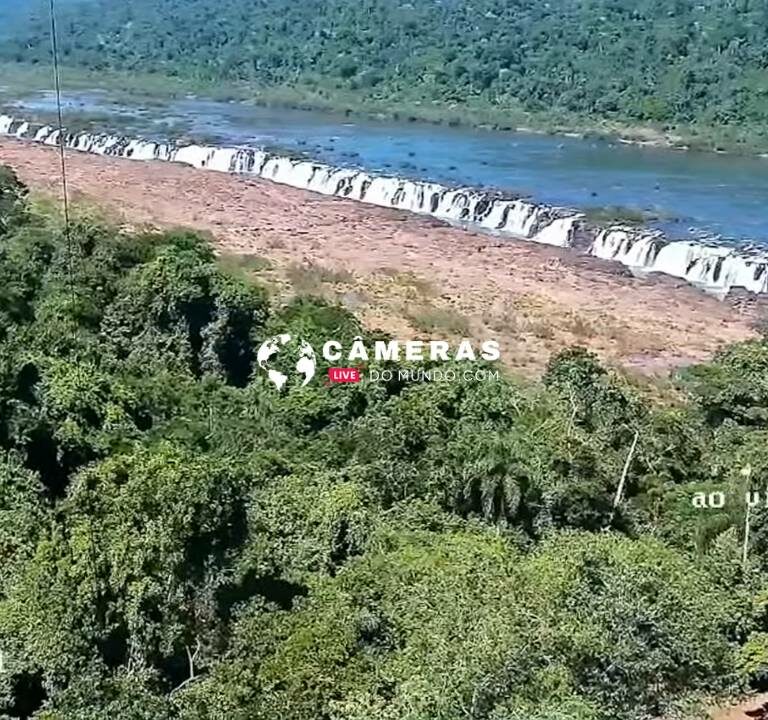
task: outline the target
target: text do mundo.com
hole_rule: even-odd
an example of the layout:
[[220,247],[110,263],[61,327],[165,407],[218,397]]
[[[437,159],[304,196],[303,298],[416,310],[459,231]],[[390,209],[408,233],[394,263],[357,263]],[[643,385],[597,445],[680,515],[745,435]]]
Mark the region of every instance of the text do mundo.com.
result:
[[357,368],[331,367],[328,371],[328,381],[334,383],[354,383],[366,380],[372,382],[454,382],[458,381],[471,382],[488,382],[500,380],[500,370],[481,368],[460,370],[446,369],[375,369],[361,370]]

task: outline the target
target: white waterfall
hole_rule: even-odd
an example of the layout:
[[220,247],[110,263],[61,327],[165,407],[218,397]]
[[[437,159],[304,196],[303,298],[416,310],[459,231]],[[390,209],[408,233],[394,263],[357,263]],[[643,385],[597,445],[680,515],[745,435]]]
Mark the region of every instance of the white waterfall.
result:
[[[448,222],[477,226],[485,230],[564,247],[570,246],[573,229],[581,216],[574,211],[540,206],[524,200],[506,198],[498,194],[479,191],[471,188],[449,188],[439,184],[370,174],[354,168],[340,168],[317,162],[283,156],[257,149],[245,148],[228,148],[199,145],[178,146],[112,135],[89,133],[65,134],[65,144],[70,149],[137,160],[160,160],[187,164],[196,168],[250,174],[275,182],[328,195],[345,197],[376,205],[430,215]],[[32,128],[28,122],[0,114],[0,134],[10,134],[50,145],[59,144],[59,132],[50,126]]]
[[633,228],[613,227],[599,232],[590,250],[593,256],[620,262],[634,271],[665,274],[680,278],[708,292],[723,297],[736,287],[754,293],[768,293],[768,251],[746,250],[733,247],[689,241],[666,241],[660,233],[651,233]]
[[[181,163],[200,169],[255,175],[266,180],[337,197],[345,197],[374,205],[428,215],[445,221],[479,228],[491,232],[564,248],[572,247],[577,234],[592,238],[589,254],[604,259],[617,261],[637,272],[662,273],[683,279],[709,292],[723,296],[733,288],[742,288],[754,293],[768,293],[768,252],[746,251],[735,248],[688,241],[668,242],[657,232],[617,226],[597,231],[586,224],[582,215],[576,211],[546,206],[470,188],[451,188],[435,183],[369,174],[359,169],[334,167],[323,163],[283,156],[260,149],[159,143],[142,139],[95,133],[65,134],[64,144],[73,150],[136,160],[156,160]],[[0,135],[8,135],[50,145],[59,144],[59,131],[50,126],[34,126],[25,120],[0,114]]]

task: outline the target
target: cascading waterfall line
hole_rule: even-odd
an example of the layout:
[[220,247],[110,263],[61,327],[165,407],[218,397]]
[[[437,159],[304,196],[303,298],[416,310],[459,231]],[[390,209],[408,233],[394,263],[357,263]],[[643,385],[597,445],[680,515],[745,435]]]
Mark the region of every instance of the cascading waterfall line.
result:
[[63,129],[34,125],[23,119],[0,115],[0,133],[49,145],[65,145],[68,149],[135,160],[155,160],[180,163],[211,171],[235,172],[329,196],[346,197],[372,205],[408,211],[503,236],[565,248],[577,245],[595,257],[620,263],[638,274],[659,273],[682,279],[707,292],[722,298],[735,288],[758,294],[768,293],[768,252],[700,241],[666,239],[660,231],[619,225],[601,228],[586,222],[583,214],[575,210],[550,206],[475,188],[450,188],[437,183],[369,173],[360,169],[336,167],[319,162],[282,156],[260,148],[187,145],[95,133],[66,134]]

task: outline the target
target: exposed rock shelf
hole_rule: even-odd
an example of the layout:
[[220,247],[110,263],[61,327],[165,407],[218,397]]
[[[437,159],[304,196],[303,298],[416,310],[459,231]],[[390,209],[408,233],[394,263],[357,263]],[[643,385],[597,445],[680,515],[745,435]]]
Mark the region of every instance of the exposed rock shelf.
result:
[[[669,241],[662,234],[650,230],[618,226],[600,228],[590,223],[577,211],[534,203],[526,199],[469,188],[451,188],[435,183],[371,174],[355,168],[336,167],[302,158],[294,158],[261,149],[153,142],[149,140],[108,134],[65,132],[64,143],[68,149],[137,160],[154,160],[183,163],[197,168],[257,176],[275,182],[320,193],[431,216],[447,222],[463,224],[494,233],[565,248],[584,248],[593,256],[622,263],[636,273],[662,273],[683,279],[708,292],[724,297],[732,288],[741,288],[753,293],[768,293],[768,252],[693,241]],[[47,125],[37,125],[22,119],[0,114],[0,133],[49,145],[59,145],[59,130]]]

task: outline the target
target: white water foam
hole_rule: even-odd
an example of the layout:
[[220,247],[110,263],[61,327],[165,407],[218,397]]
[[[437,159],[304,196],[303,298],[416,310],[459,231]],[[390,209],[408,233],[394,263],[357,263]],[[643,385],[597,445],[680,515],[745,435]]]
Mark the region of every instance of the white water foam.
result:
[[599,232],[590,249],[592,255],[605,259],[617,261],[637,272],[661,273],[680,278],[710,293],[723,297],[736,287],[757,294],[768,292],[768,251],[749,251],[727,246],[701,243],[693,241],[666,241],[660,233],[651,233],[633,228],[621,227],[612,227]]
[[[139,160],[154,160],[183,163],[196,168],[252,175],[274,182],[333,196],[349,198],[383,207],[395,208],[497,233],[564,248],[572,247],[577,235],[591,237],[589,253],[595,257],[619,262],[638,273],[662,273],[683,279],[704,290],[722,297],[736,287],[755,293],[768,293],[768,253],[690,241],[667,241],[660,233],[620,226],[599,230],[589,226],[580,213],[470,188],[451,188],[435,183],[369,174],[359,169],[334,167],[323,163],[283,156],[260,149],[188,145],[183,146],[109,134],[65,132],[64,145],[72,150]],[[59,144],[59,131],[49,126],[34,126],[25,120],[0,114],[0,133],[51,145]]]

